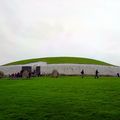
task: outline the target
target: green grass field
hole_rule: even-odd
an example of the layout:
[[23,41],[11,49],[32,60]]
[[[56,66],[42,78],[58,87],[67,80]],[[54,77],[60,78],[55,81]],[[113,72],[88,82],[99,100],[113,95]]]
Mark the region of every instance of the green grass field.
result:
[[73,76],[75,77],[68,77],[52,78],[48,77],[32,78],[29,80],[8,80],[8,78],[0,80],[0,120],[120,120],[120,78],[105,77],[98,79],[94,79],[93,77],[89,77],[82,79],[78,76]]
[[46,58],[41,58],[31,59],[18,61],[6,64],[7,65],[13,65],[26,64],[36,62],[42,61],[43,62],[47,62],[49,64],[54,64],[67,63],[82,64],[90,64],[105,65],[112,65],[105,62],[92,59],[85,58],[73,57],[48,57]]

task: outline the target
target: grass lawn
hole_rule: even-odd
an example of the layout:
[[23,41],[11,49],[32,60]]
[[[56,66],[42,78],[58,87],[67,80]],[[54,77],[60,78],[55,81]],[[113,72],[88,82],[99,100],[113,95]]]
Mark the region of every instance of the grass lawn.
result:
[[29,80],[15,80],[1,79],[0,82],[0,120],[120,120],[120,79],[118,78],[105,77],[98,79],[94,79],[93,77],[89,77],[82,79],[78,76],[74,77],[64,77],[56,78],[58,79],[48,77],[32,78]]
[[101,65],[114,66],[112,65],[102,61],[91,59],[86,58],[72,57],[49,57],[45,58],[42,58],[30,59],[18,61],[6,64],[7,65],[14,65],[25,64],[37,62],[43,61],[41,62],[47,62],[49,64],[57,64],[64,63],[62,64],[66,63],[81,64],[92,64]]

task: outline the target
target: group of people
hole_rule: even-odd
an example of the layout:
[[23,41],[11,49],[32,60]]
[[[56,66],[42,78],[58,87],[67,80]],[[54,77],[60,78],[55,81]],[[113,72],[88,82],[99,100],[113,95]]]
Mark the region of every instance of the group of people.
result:
[[[19,71],[21,72],[10,74],[9,77],[12,78],[22,78],[23,76],[24,70]],[[40,72],[38,73],[35,71],[31,72],[28,72],[28,78],[32,78],[30,77],[36,76],[40,77]],[[95,79],[98,79],[99,77],[99,71],[97,69],[95,72]],[[85,74],[84,69],[82,69],[81,73],[81,77],[84,78]],[[118,73],[117,72],[117,77],[120,77],[120,74]]]
[[[26,70],[21,70],[20,72],[16,73],[9,74],[9,78],[22,78],[25,71]],[[28,72],[28,78],[35,77],[33,76],[38,76],[39,78],[40,74],[40,71],[38,74],[36,71],[30,72],[26,71]]]
[[15,73],[9,74],[9,78],[21,78],[22,76],[23,75],[19,72],[17,73]]

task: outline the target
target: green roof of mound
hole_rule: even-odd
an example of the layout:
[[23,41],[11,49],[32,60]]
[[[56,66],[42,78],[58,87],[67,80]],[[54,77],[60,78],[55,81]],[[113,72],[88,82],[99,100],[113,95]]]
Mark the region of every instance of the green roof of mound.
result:
[[43,62],[47,62],[49,64],[59,64],[66,63],[81,64],[89,64],[102,65],[106,65],[113,66],[111,64],[104,62],[92,59],[85,58],[73,57],[48,57],[46,58],[42,58],[30,59],[18,61],[6,64],[5,66],[10,65],[14,65],[27,64],[37,62],[41,62],[39,61]]

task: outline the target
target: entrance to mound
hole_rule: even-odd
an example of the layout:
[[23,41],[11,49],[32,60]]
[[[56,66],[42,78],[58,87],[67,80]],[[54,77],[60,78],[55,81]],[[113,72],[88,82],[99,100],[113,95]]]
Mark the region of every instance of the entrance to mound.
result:
[[22,66],[22,71],[27,71],[31,73],[32,71],[32,67],[30,66]]
[[36,73],[37,75],[41,75],[41,68],[42,67],[38,66],[36,68]]

